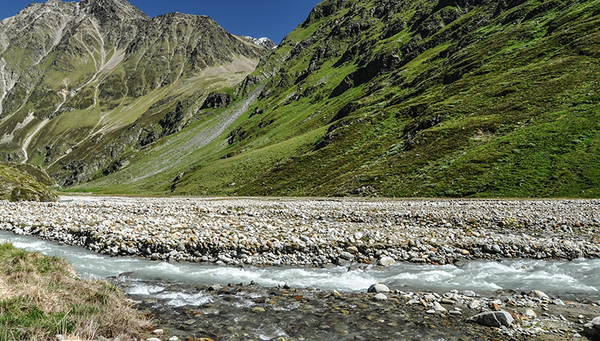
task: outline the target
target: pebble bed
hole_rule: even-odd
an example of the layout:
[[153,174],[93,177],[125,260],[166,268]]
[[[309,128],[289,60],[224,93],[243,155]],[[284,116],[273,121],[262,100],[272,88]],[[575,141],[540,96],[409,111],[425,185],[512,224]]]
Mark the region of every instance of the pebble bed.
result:
[[[366,293],[345,293],[323,291],[307,288],[303,289],[291,288],[285,285],[271,288],[265,288],[251,283],[247,284],[211,285],[194,287],[176,286],[172,288],[166,288],[164,292],[197,294],[203,296],[204,302],[198,306],[181,306],[174,309],[169,307],[168,300],[136,295],[136,307],[141,311],[153,314],[159,322],[158,339],[171,341],[244,340],[296,341],[303,340],[499,340],[562,340],[585,339],[583,335],[595,336],[594,325],[589,322],[597,316],[599,309],[596,303],[583,300],[563,301],[536,290],[526,293],[507,291],[496,292],[493,297],[482,297],[470,291],[438,293],[395,291],[382,284],[375,285]],[[481,316],[499,316],[490,321],[482,320]],[[150,340],[151,333],[141,341]],[[231,325],[230,320],[236,320],[235,326]]]
[[553,259],[600,258],[600,200],[393,200],[275,199],[241,198],[227,199],[85,197],[62,197],[61,203],[0,203],[0,229],[81,247],[112,256],[137,256],[166,261],[209,262],[226,265],[325,267],[336,265],[362,264],[391,265],[398,261],[443,265],[463,260],[520,258]]

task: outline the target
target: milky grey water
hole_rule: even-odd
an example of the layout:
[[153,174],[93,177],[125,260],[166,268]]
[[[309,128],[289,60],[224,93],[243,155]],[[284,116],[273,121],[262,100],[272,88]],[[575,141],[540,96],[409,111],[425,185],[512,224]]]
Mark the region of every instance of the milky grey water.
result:
[[152,290],[142,281],[160,279],[165,281],[199,285],[221,283],[247,283],[254,281],[263,286],[269,287],[284,283],[297,288],[313,287],[325,290],[352,291],[364,291],[374,283],[386,283],[391,288],[405,291],[428,290],[440,292],[456,289],[460,291],[470,290],[483,294],[502,289],[510,289],[519,291],[542,290],[549,294],[565,297],[571,294],[577,294],[596,299],[600,296],[600,260],[581,259],[572,261],[559,261],[551,262],[536,260],[474,261],[468,262],[459,267],[453,265],[435,266],[403,263],[381,270],[372,269],[349,271],[344,267],[325,269],[271,267],[251,267],[241,268],[185,263],[169,263],[131,257],[113,258],[80,248],[61,245],[27,236],[20,236],[5,232],[0,232],[0,241],[11,242],[14,246],[30,251],[37,251],[47,255],[55,255],[66,259],[74,265],[80,276],[90,278],[103,278],[129,272],[128,278],[140,284],[130,286],[129,292],[141,294]]

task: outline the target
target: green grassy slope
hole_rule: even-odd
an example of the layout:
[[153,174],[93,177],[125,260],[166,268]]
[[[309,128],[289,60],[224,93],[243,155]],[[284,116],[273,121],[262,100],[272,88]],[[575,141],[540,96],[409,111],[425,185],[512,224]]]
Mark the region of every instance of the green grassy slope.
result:
[[[158,182],[154,176],[130,184],[144,193],[320,196],[345,195],[481,197],[600,197],[600,85],[600,1],[526,0],[500,1],[442,1],[422,0],[400,1],[343,1],[327,0],[315,8],[308,19],[289,35],[272,55],[262,61],[257,70],[244,84],[250,86],[260,80],[265,86],[256,103],[217,139],[209,153],[202,153]],[[102,190],[112,181],[105,179],[80,188]]]
[[54,183],[50,177],[40,168],[36,166],[28,164],[0,163],[0,200],[21,201],[55,201],[59,198],[57,194],[54,190],[47,188]]

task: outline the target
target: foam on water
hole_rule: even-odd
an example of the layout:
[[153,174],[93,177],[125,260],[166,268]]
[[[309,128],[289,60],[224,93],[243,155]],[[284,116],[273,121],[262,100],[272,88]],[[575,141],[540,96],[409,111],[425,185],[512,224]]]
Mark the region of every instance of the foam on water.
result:
[[206,297],[201,295],[181,294],[165,292],[164,287],[144,284],[143,280],[158,280],[199,285],[218,283],[247,283],[254,281],[264,286],[269,287],[284,283],[300,288],[312,287],[327,290],[350,291],[365,291],[370,285],[380,282],[386,283],[392,288],[406,291],[429,290],[441,292],[456,289],[460,291],[471,290],[481,294],[501,289],[524,291],[536,289],[553,295],[580,294],[600,297],[600,260],[579,259],[570,262],[566,261],[549,262],[538,260],[471,261],[459,267],[452,265],[437,266],[403,263],[381,270],[370,269],[351,271],[342,267],[328,269],[288,268],[281,267],[261,268],[250,267],[242,268],[182,263],[167,263],[132,257],[112,258],[80,248],[66,246],[40,240],[27,236],[19,236],[0,231],[0,241],[7,241],[20,248],[65,258],[74,265],[81,276],[91,278],[103,278],[127,273],[121,279],[128,282],[127,292],[136,295],[166,295],[172,305],[205,303]]

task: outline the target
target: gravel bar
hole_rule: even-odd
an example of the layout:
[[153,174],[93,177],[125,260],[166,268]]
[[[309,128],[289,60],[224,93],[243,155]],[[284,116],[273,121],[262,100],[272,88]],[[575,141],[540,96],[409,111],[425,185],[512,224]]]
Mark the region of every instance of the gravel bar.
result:
[[0,203],[0,229],[81,247],[112,256],[139,256],[155,260],[199,262],[231,265],[321,267],[356,264],[392,265],[398,261],[441,265],[476,259],[488,260],[514,258],[555,259],[600,258],[600,200],[408,200],[232,198],[150,198],[63,196],[59,203]]

